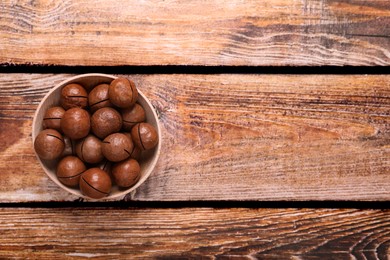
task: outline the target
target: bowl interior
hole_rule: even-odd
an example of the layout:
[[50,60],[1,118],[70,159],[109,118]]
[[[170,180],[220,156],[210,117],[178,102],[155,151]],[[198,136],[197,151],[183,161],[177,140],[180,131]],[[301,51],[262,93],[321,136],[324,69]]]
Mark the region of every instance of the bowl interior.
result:
[[[48,108],[59,105],[62,86],[72,83],[78,83],[84,86],[88,91],[98,84],[107,83],[109,84],[116,77],[112,75],[100,74],[85,74],[76,76],[62,82],[54,87],[43,99],[39,105],[34,116],[32,134],[33,142],[41,130],[43,130],[42,123],[45,112]],[[158,117],[151,104],[142,92],[138,90],[139,93],[138,102],[144,109],[146,114],[146,121],[155,127],[159,137],[158,145],[153,149],[147,151],[142,154],[142,158],[140,162],[141,172],[141,176],[138,182],[133,186],[127,189],[119,189],[115,184],[113,187],[109,196],[102,198],[103,199],[111,199],[120,197],[134,190],[138,187],[148,178],[156,164],[158,159],[161,147],[161,131],[158,122]],[[47,161],[41,159],[37,156],[38,159],[46,174],[58,185],[69,192],[80,197],[91,199],[91,198],[84,196],[78,188],[72,188],[64,185],[56,178],[56,165],[58,164],[58,160]]]

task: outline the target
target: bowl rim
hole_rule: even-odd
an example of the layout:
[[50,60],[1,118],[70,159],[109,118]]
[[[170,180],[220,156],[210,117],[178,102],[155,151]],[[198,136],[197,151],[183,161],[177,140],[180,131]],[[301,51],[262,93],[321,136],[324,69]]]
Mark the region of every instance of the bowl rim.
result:
[[[137,183],[129,188],[111,195],[98,199],[91,198],[82,194],[80,190],[76,191],[76,190],[66,186],[60,182],[57,178],[50,173],[47,172],[46,167],[41,158],[37,154],[34,148],[33,149],[36,156],[42,169],[49,178],[56,184],[61,188],[76,196],[89,200],[108,200],[113,199],[124,196],[134,191],[147,180],[155,168],[156,165],[160,156],[162,139],[161,130],[157,114],[154,107],[148,98],[137,88],[138,93],[149,107],[156,122],[156,130],[158,134],[159,138],[158,144],[155,148],[155,154],[150,162],[149,167],[145,174],[137,181]],[[33,147],[34,145],[34,142],[37,135],[38,134],[35,129],[35,125],[40,122],[37,122],[37,118],[45,100],[57,90],[70,82],[74,81],[73,82],[83,78],[90,77],[103,77],[114,80],[119,77],[114,75],[101,73],[88,73],[84,74],[80,74],[64,80],[52,87],[50,91],[42,98],[38,106],[35,111],[32,124],[32,135],[31,133]]]

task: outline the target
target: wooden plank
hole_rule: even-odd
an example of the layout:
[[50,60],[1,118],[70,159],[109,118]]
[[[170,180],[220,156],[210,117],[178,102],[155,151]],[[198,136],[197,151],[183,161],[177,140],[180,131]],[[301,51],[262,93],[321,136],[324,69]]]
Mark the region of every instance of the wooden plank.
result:
[[168,209],[110,209],[62,208],[56,209],[0,208],[0,255],[4,258],[25,258],[53,259],[58,256],[69,259],[78,258],[111,259],[125,258],[138,259],[152,258],[161,259],[197,259],[202,256],[206,259],[229,259],[233,258],[248,259],[387,259],[390,254],[390,211],[372,210],[338,209],[224,209],[198,208]]
[[[217,75],[128,75],[150,100],[158,112],[162,128],[162,152],[156,168],[150,177],[137,191],[124,199],[154,201],[191,200],[390,200],[390,75],[231,75]],[[34,155],[30,138],[32,117],[41,99],[53,85],[70,75],[32,74],[0,74],[0,202],[9,202],[78,200],[62,191],[44,175]]]
[[222,0],[203,1],[195,0],[180,2],[158,0],[146,1],[88,0],[60,0],[20,1],[2,0],[0,4],[0,64],[87,65],[252,65],[258,66],[343,65],[390,65],[390,2],[386,0],[363,1],[359,0],[307,0],[303,1],[279,0],[232,0],[227,2]]

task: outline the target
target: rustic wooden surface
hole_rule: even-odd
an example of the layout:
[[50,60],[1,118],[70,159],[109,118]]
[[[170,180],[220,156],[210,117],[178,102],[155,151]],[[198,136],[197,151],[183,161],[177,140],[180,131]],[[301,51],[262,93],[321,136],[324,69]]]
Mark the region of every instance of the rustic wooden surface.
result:
[[271,0],[226,1],[222,0],[202,1],[166,1],[162,0],[144,1],[90,0],[24,0],[20,1],[2,0],[0,4],[0,64],[89,65],[250,65],[390,65],[390,2],[386,0]]
[[[336,209],[250,208],[265,205],[280,206],[280,200],[294,207],[337,205],[362,208],[378,205],[368,201],[389,202],[390,195],[390,75],[251,75],[247,74],[199,75],[178,74],[130,75],[155,106],[163,129],[163,151],[157,167],[145,184],[119,202],[85,203],[59,189],[41,170],[32,150],[31,127],[33,114],[39,102],[53,85],[72,75],[58,74],[28,74],[32,65],[46,73],[59,71],[62,67],[52,70],[50,65],[81,66],[72,71],[95,69],[86,66],[108,66],[112,72],[120,65],[156,66],[154,71],[164,72],[165,65],[196,65],[205,73],[211,64],[223,70],[227,64],[232,72],[252,71],[260,65],[275,73],[283,66],[313,66],[325,65],[390,66],[390,2],[386,0],[246,0],[176,1],[162,0],[140,1],[88,0],[1,0],[0,5],[0,69],[22,73],[0,74],[0,259],[81,259],[153,258],[158,259],[364,259],[390,259],[390,209]],[[147,208],[124,208],[129,205],[153,206]],[[326,204],[323,200],[347,202]],[[187,73],[193,67],[183,67]],[[218,205],[216,209],[204,207]]]
[[[158,112],[162,129],[162,152],[156,168],[148,180],[135,192],[124,198],[143,201],[230,200],[378,200],[385,201],[390,199],[390,75],[340,75],[226,75],[128,75],[149,98]],[[70,201],[79,199],[63,191],[47,178],[37,162],[32,149],[31,128],[33,114],[42,98],[52,86],[70,75],[34,74],[0,74],[0,191],[0,202],[59,201]]]
[[43,259],[54,259],[58,257],[67,259],[82,258],[105,259],[143,259],[147,258],[164,259],[218,259],[380,259],[386,260],[390,253],[390,211],[343,209],[221,209],[197,208],[169,209],[111,209],[103,208],[89,209],[81,208],[75,209],[61,208],[55,209],[1,208],[0,213],[0,254],[3,258],[12,257]]

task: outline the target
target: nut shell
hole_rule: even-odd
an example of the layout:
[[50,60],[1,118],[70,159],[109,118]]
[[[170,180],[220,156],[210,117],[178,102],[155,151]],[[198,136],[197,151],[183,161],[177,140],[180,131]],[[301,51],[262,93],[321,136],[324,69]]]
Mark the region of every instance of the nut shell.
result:
[[63,136],[65,147],[63,153],[62,152],[62,157],[70,155],[74,155],[75,153],[75,145],[74,141],[67,136]]
[[139,163],[135,160],[131,158],[118,163],[117,163],[113,165],[111,173],[115,182],[119,187],[126,188],[133,186],[139,180],[140,176],[140,167]]
[[43,120],[43,127],[45,128],[54,129],[58,131],[61,131],[61,120],[65,112],[65,110],[61,107],[55,106],[57,107],[52,107],[48,109],[45,113]]
[[89,113],[85,110],[80,108],[71,108],[65,112],[63,117],[61,121],[61,128],[64,134],[68,136],[69,138],[74,139],[80,139],[85,137],[89,134],[90,128],[90,117]]
[[64,140],[62,136],[57,130],[51,129],[47,129],[42,131],[37,135],[37,136],[34,141],[34,148],[37,154],[41,159],[46,160],[51,160],[56,159],[61,156],[63,152],[65,147]]
[[89,93],[88,98],[89,107],[92,113],[103,107],[112,107],[112,104],[109,99],[108,94],[109,85],[107,84],[101,84],[93,88],[91,92]]
[[101,140],[96,137],[93,135],[89,135],[83,139],[78,141],[76,145],[76,151],[77,155],[82,161],[93,164],[101,162],[104,158],[101,147],[102,145]]
[[87,169],[85,165],[78,157],[74,156],[66,156],[58,163],[57,168],[56,174],[60,182],[67,186],[74,187],[78,186],[81,174]]
[[159,140],[157,132],[153,126],[151,124],[147,123],[139,123],[133,127],[131,133],[132,139],[137,146],[142,150],[148,150],[153,148],[158,144],[158,140]]
[[111,82],[109,87],[109,91],[108,92],[109,98],[112,104],[120,108],[126,108],[131,107],[134,105],[138,98],[138,93],[137,89],[133,81],[126,79],[128,78],[119,77]]
[[131,131],[131,128],[138,123],[144,122],[146,118],[145,114],[145,110],[142,107],[142,106],[136,103],[135,105],[130,108],[126,108],[121,110],[121,113],[123,121],[123,127],[122,125],[123,130],[127,131]]
[[99,168],[90,168],[83,173],[80,178],[79,186],[82,193],[87,196],[91,198],[98,199],[107,196],[110,192],[112,184],[110,176],[106,172]]
[[111,172],[112,164],[110,161],[106,160],[103,161],[96,166],[97,167],[103,170],[111,176]]
[[[141,159],[142,150],[136,145],[133,145],[133,148],[131,152],[130,153],[130,158],[132,158],[138,161]],[[131,133],[129,132],[123,132],[124,136],[125,135],[132,140]]]
[[126,136],[125,134],[121,133],[115,133],[108,136],[103,140],[102,145],[102,150],[104,157],[110,161],[114,162],[118,162],[126,159],[130,156],[131,152],[133,149],[134,145],[131,139]]
[[91,120],[91,128],[93,133],[98,137],[102,139],[113,133],[120,131],[120,130],[122,126],[122,118],[118,111],[112,108],[108,107],[105,107],[98,110],[92,115]]
[[88,95],[86,90],[79,84],[74,83],[66,85],[62,88],[61,93],[60,102],[62,107],[66,110],[74,107],[85,108],[88,104]]

